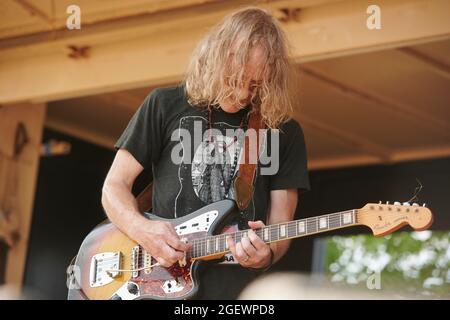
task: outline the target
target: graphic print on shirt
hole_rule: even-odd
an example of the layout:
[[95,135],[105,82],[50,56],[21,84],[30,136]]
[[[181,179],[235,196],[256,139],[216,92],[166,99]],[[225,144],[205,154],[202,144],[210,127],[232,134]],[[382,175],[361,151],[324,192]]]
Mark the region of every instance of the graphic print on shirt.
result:
[[191,167],[191,175],[194,192],[203,202],[208,203],[215,202],[230,197],[234,199],[233,194],[234,189],[232,188],[231,183],[236,171],[236,163],[240,157],[240,152],[238,142],[233,139],[235,138],[222,135],[212,134],[211,141],[208,139],[202,142],[195,151]]
[[[180,184],[179,189],[175,201],[175,217],[183,216],[207,204],[227,198],[231,199],[235,199],[235,191],[232,182],[239,169],[239,165],[242,154],[242,148],[244,137],[243,131],[236,126],[231,125],[225,122],[218,122],[214,124],[214,129],[204,134],[206,126],[206,118],[199,116],[187,116],[180,119],[179,127],[179,131],[183,130],[190,133],[191,139],[180,138],[180,142],[182,149],[182,160],[179,165],[178,176]],[[201,133],[201,139],[197,138]],[[178,134],[182,137],[184,134]]]

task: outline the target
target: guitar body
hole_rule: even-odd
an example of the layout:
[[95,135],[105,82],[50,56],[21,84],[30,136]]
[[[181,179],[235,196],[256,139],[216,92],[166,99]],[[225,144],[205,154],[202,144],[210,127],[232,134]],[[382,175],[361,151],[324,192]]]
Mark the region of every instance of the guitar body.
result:
[[[81,246],[72,269],[76,284],[69,289],[68,299],[112,300],[155,299],[190,299],[197,293],[199,286],[198,272],[200,265],[205,261],[188,258],[175,264],[171,267],[153,266],[157,261],[147,253],[134,241],[128,237],[110,222],[106,221],[99,225],[86,237]],[[204,207],[188,215],[174,219],[165,219],[151,214],[147,214],[148,219],[167,221],[173,225],[181,239],[189,241],[220,233],[224,226],[233,219],[235,211],[235,202],[231,200],[223,200]],[[216,259],[221,258],[223,254],[207,258]],[[144,269],[137,271],[131,270]]]

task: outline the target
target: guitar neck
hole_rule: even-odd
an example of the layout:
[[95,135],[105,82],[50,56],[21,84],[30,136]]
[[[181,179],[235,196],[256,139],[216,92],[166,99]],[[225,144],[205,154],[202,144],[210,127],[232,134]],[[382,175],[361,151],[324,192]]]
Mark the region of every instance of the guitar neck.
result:
[[[358,209],[351,210],[342,211],[324,215],[302,219],[281,223],[270,225],[253,231],[267,244],[274,242],[287,240],[347,227],[353,226],[358,224]],[[242,230],[232,233],[226,233],[194,240],[191,251],[188,253],[190,258],[197,259],[207,258],[213,256],[229,252],[228,245],[226,241],[226,237],[230,237],[236,242],[240,242],[243,237],[247,236],[248,230]]]

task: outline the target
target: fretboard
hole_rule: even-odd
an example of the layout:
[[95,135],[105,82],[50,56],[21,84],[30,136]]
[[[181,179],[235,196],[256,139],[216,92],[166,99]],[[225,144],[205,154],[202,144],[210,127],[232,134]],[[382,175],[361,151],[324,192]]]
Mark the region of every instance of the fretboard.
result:
[[[253,231],[266,243],[276,242],[324,232],[331,230],[353,226],[357,224],[357,209],[353,210],[343,211],[330,214],[291,221],[267,226]],[[225,237],[231,237],[235,243],[240,242],[243,237],[247,236],[248,230],[243,230],[232,233],[226,233],[194,240],[192,248],[188,253],[188,257],[199,259],[210,256],[226,253],[230,251]]]

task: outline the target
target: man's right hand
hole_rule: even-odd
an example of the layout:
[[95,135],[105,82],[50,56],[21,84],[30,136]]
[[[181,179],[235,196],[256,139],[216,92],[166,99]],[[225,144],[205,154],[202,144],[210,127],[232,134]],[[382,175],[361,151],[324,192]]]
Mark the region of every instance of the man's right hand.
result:
[[144,169],[142,165],[125,149],[120,149],[117,153],[106,178],[102,191],[102,205],[111,221],[121,230],[136,241],[158,261],[162,266],[169,267],[179,260],[183,259],[184,254],[191,246],[182,242],[176,233],[174,227],[168,222],[146,219],[139,211],[138,205],[134,196],[131,192],[132,187],[136,178]]
[[134,230],[130,232],[131,237],[136,241],[160,263],[163,267],[169,267],[178,261],[183,259],[185,252],[189,250],[192,246],[191,244],[181,241],[174,228],[169,222],[149,220],[143,220],[133,228]]

